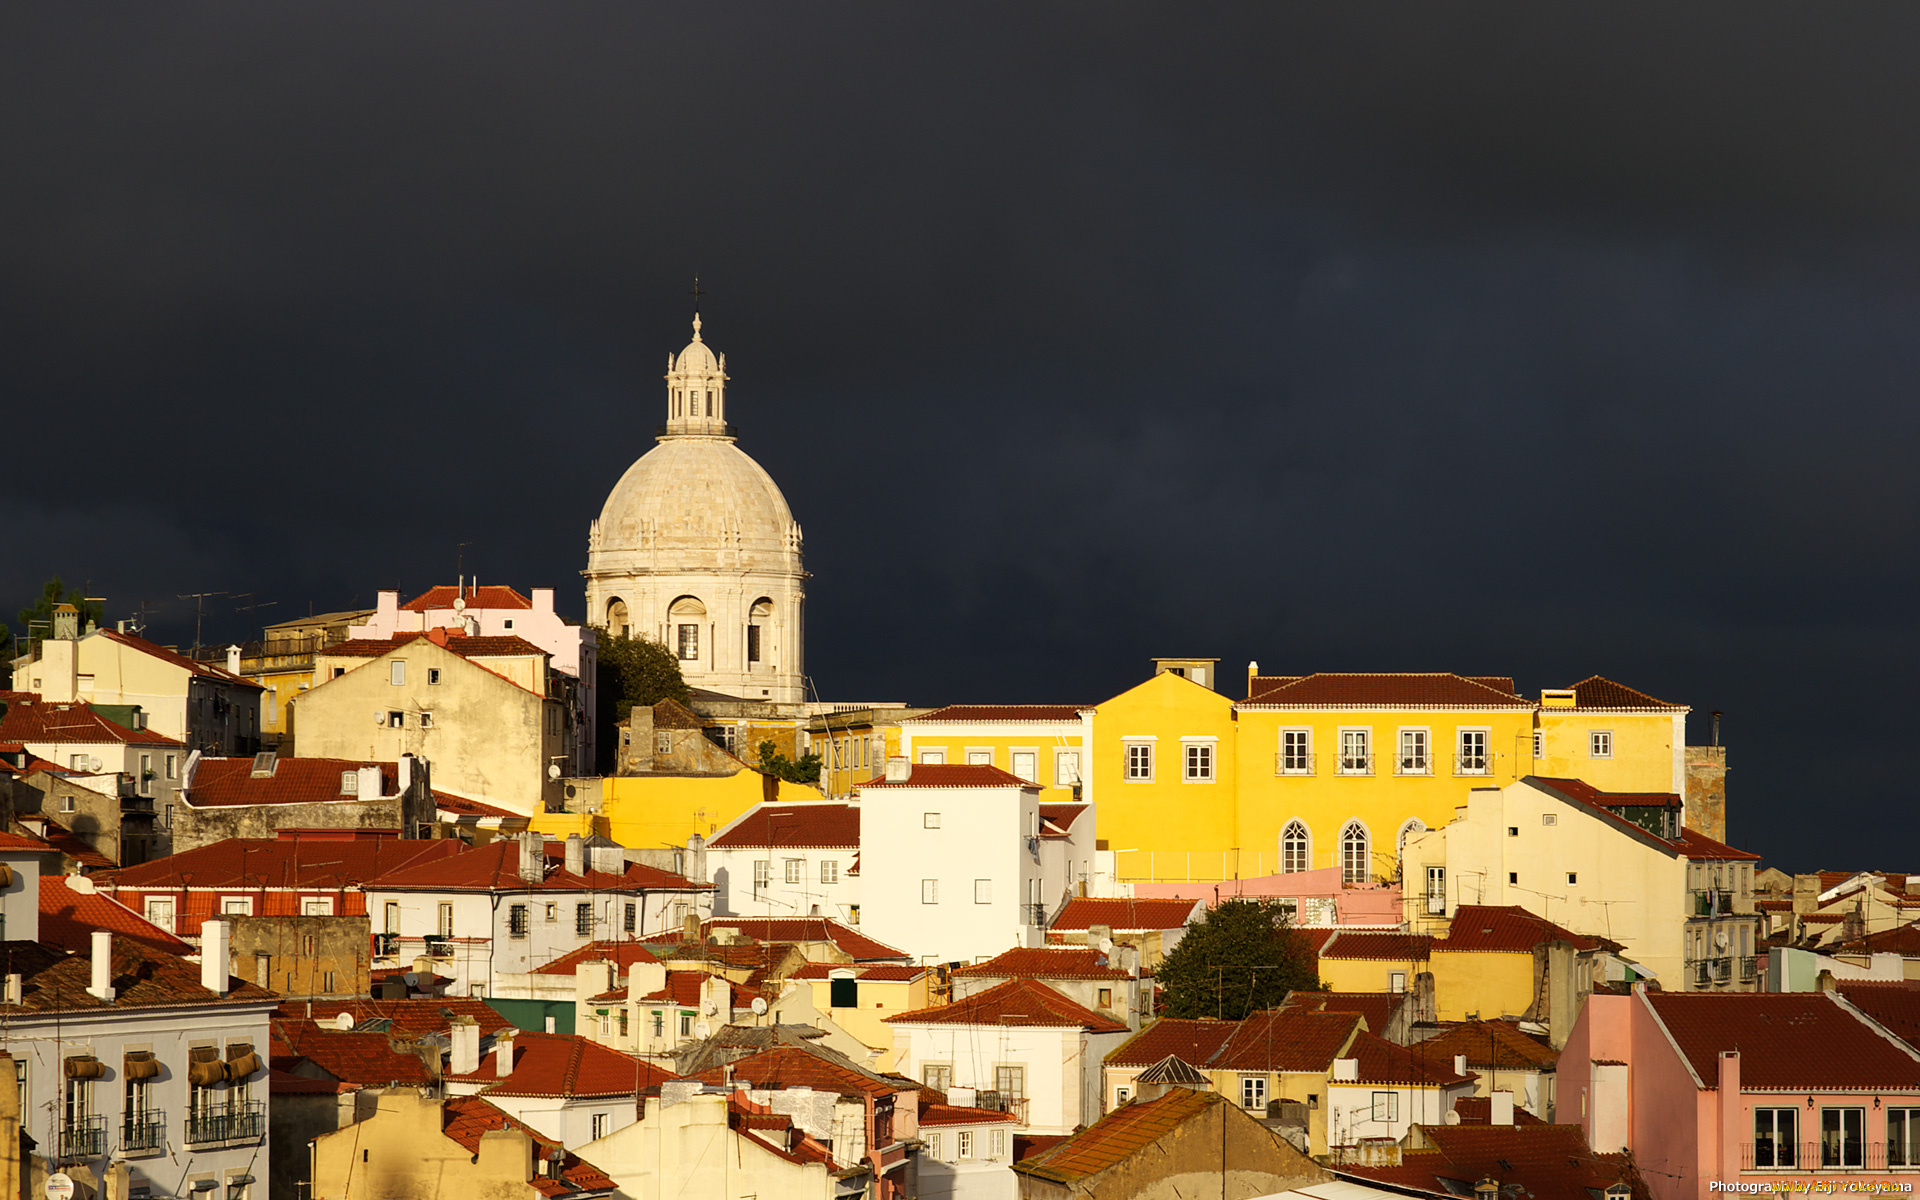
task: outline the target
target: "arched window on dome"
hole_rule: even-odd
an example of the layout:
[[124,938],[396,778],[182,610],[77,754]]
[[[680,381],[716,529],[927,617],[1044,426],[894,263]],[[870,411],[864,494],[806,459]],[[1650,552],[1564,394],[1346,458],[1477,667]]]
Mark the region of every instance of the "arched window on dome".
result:
[[762,665],[766,660],[767,632],[773,621],[774,607],[770,597],[761,597],[752,604],[749,611],[749,620],[746,630],[746,660],[748,672],[765,669]]
[[631,627],[629,609],[623,598],[615,597],[608,600],[606,618],[606,627],[610,634],[617,636],[631,636]]
[[1281,834],[1282,873],[1299,873],[1309,869],[1310,853],[1310,836],[1304,824],[1297,819],[1289,822]]
[[678,658],[684,662],[698,662],[701,658],[701,629],[708,610],[698,598],[682,595],[669,606],[669,623],[671,627],[672,642]]

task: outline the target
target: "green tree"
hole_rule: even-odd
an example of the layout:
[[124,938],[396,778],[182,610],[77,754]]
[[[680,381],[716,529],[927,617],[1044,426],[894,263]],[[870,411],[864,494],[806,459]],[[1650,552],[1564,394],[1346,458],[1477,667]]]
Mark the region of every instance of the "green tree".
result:
[[819,782],[823,761],[818,753],[809,752],[796,760],[790,759],[778,752],[775,743],[769,740],[760,743],[758,749],[760,760],[758,766],[762,772],[788,782],[814,784]]
[[[41,596],[32,604],[19,610],[17,616],[21,629],[21,637],[27,641],[50,635],[53,610],[60,603],[72,603],[79,611],[79,625],[83,631],[89,622],[98,624],[104,621],[103,608],[97,603],[89,602],[79,589],[67,589],[60,577],[56,576],[44,583]],[[18,652],[14,645],[14,634],[4,623],[0,623],[0,654],[9,659]]]
[[613,636],[601,628],[596,673],[598,726],[600,730],[596,768],[604,774],[612,771],[618,747],[615,725],[628,717],[635,705],[651,706],[666,698],[687,705],[692,697],[674,655],[658,642],[643,637]]
[[1278,1006],[1290,990],[1320,990],[1309,939],[1291,926],[1278,904],[1270,900],[1234,899],[1212,908],[1200,923],[1193,925],[1157,970],[1157,980],[1164,990],[1163,1015],[1181,1018],[1216,1017],[1239,1020],[1251,1012]]

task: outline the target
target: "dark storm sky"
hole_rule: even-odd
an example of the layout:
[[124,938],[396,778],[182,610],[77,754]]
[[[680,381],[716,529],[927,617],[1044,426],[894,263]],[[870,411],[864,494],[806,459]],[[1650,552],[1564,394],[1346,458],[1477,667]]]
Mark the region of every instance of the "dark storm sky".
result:
[[1431,670],[1512,674],[1529,693],[1599,672],[1664,697],[1727,713],[1732,839],[1787,867],[1912,867],[1916,472],[1920,239],[1920,14],[1907,4],[1371,5],[1237,5],[9,5],[0,17],[0,392],[11,433],[0,607],[9,617],[55,571],[105,597],[110,617],[157,599],[156,636],[191,639],[190,592],[224,590],[275,602],[251,616],[213,600],[207,638],[453,579],[458,541],[483,582],[554,586],[578,616],[587,522],[663,416],[663,356],[685,342],[690,277],[703,277],[708,340],[728,355],[740,443],[777,478],[808,535],[810,673],[832,699],[1095,701],[1138,681],[1155,653],[1219,656],[1231,680],[1254,657],[1266,671]]

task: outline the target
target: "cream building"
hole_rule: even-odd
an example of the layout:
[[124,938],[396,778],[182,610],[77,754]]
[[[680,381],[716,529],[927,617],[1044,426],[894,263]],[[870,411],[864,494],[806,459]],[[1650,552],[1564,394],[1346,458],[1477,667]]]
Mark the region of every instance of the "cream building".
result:
[[587,575],[587,619],[614,634],[646,635],[675,651],[689,686],[749,701],[796,705],[804,700],[802,535],[778,486],[760,465],[735,446],[735,430],[727,421],[725,360],[704,343],[697,313],[691,343],[669,360],[666,422],[658,431],[658,444],[626,470],[590,527]]

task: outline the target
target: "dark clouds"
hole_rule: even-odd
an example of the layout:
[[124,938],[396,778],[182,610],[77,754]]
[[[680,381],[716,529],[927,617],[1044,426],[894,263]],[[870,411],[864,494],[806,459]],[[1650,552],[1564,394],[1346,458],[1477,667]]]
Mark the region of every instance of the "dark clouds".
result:
[[[116,616],[164,597],[162,636],[189,638],[180,592],[222,589],[275,599],[268,620],[450,578],[457,542],[486,579],[577,593],[586,522],[659,421],[661,361],[684,341],[688,279],[703,275],[710,340],[728,354],[743,445],[779,479],[809,536],[811,665],[824,694],[919,701],[1098,699],[1136,680],[1152,654],[1202,653],[1279,670],[1410,668],[1513,673],[1531,690],[1599,672],[1728,717],[1735,839],[1793,867],[1877,865],[1914,826],[1906,779],[1913,638],[1920,80],[1906,62],[1920,16],[1899,5],[883,6],[10,7],[0,18],[0,385],[15,449],[0,580],[9,612],[50,572],[88,580]],[[1855,805],[1859,821],[1806,822],[1808,803]],[[243,636],[246,617],[222,610],[208,636]]]

